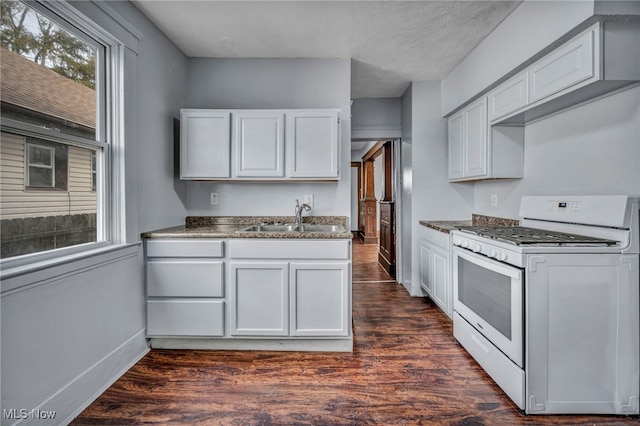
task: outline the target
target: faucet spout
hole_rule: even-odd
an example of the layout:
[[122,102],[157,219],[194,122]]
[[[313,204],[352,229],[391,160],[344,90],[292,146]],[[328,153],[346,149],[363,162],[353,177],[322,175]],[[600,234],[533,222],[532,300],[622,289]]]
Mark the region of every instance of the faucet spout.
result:
[[311,208],[308,204],[304,203],[301,206],[298,199],[296,199],[295,214],[295,220],[296,226],[300,227],[302,220],[302,215],[303,211],[309,211],[312,209]]

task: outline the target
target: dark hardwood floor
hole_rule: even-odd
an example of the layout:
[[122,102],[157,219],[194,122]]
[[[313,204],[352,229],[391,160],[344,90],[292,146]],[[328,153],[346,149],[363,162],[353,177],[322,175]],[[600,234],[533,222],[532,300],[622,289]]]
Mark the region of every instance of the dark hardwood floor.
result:
[[452,337],[452,322],[428,299],[410,297],[401,285],[395,284],[377,264],[376,246],[365,246],[354,240],[353,330],[355,343],[353,353],[250,352],[216,351],[153,350],[123,376],[80,415],[72,424],[118,424],[302,425],[615,425],[640,424],[640,418],[608,416],[524,416]]

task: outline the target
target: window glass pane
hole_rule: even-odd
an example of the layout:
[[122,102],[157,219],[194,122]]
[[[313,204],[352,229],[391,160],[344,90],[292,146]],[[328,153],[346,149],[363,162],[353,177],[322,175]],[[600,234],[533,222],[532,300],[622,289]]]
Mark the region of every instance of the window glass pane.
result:
[[464,304],[508,339],[511,340],[511,278],[481,267],[462,258],[458,258],[458,299]]
[[29,167],[29,187],[53,187],[53,169],[49,168]]
[[53,149],[35,145],[29,145],[29,165],[38,165],[47,166],[51,167],[53,163]]
[[1,0],[2,20],[0,24],[0,39],[2,62],[2,112],[3,116],[65,133],[96,140],[96,73],[97,51],[94,47],[63,28],[53,21],[20,2],[13,0]]
[[94,184],[98,179],[108,181],[108,176],[95,176],[106,171],[101,162],[105,158],[102,145],[96,143],[100,117],[104,117],[104,96],[96,96],[96,86],[104,92],[106,83],[97,79],[105,74],[97,72],[97,63],[104,64],[105,48],[83,33],[49,12],[40,12],[17,0],[1,0],[2,18],[0,22],[0,47],[1,67],[0,82],[1,116],[4,121],[0,136],[0,231],[2,259],[93,242],[105,238],[105,214],[96,207],[106,205],[103,192]]

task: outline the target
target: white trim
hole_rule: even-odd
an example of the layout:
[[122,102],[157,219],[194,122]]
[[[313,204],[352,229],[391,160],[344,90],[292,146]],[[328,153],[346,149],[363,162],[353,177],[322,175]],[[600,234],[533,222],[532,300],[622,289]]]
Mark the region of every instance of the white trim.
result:
[[[60,424],[68,424],[83,411],[114,383],[150,351],[145,338],[143,329],[137,333],[75,378],[48,399],[42,402],[38,408],[45,410],[49,407],[64,407],[57,411],[56,415],[67,416]],[[81,402],[77,408],[71,407],[68,401]],[[103,384],[96,388],[97,383]],[[91,395],[85,400],[87,394]]]
[[400,139],[402,129],[401,125],[356,125],[351,127],[351,140],[370,140],[393,139]]
[[50,254],[49,258],[43,259],[40,255],[38,261],[32,261],[38,253],[24,256],[22,264],[13,265],[9,268],[3,266],[0,272],[0,298],[21,290],[38,286],[70,276],[86,270],[95,268],[124,258],[138,256],[141,243],[116,245],[106,242],[101,243],[91,243],[52,250],[43,253]]

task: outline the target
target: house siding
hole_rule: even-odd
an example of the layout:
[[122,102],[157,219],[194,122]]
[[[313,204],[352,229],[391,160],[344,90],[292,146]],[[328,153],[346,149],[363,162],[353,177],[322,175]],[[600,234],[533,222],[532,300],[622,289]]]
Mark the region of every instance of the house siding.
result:
[[54,190],[35,190],[25,188],[25,169],[26,165],[25,154],[26,137],[3,133],[0,137],[0,220],[49,216],[87,214],[96,213],[96,193],[91,191],[91,150],[69,146],[68,155],[68,180],[66,191]]

